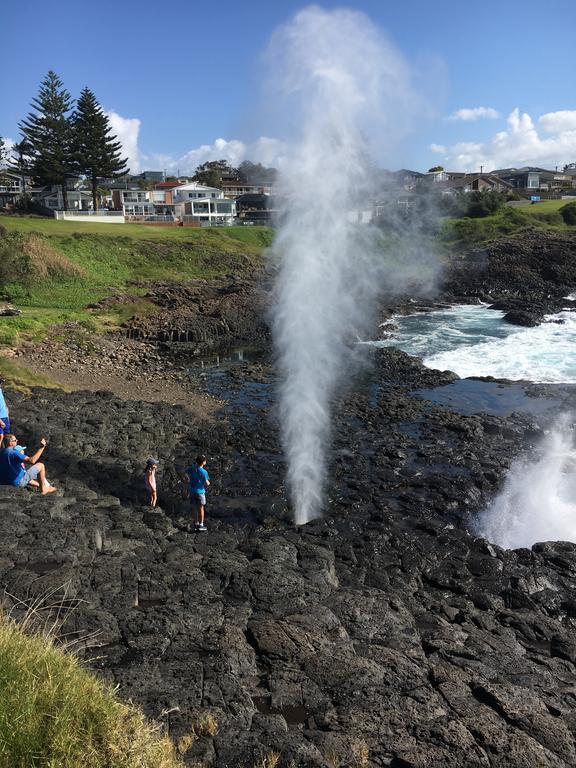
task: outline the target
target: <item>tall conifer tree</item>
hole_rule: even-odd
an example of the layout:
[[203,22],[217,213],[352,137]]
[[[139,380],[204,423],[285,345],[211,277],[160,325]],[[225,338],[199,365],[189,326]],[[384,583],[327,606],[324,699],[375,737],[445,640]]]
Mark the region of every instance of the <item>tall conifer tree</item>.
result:
[[97,211],[97,191],[99,178],[115,178],[128,172],[127,159],[121,157],[122,147],[116,136],[112,135],[108,117],[103,111],[91,90],[87,87],[82,90],[72,117],[72,122],[74,130],[74,158],[78,172],[86,175],[91,184],[94,211]]
[[25,138],[14,144],[11,149],[11,158],[8,164],[8,169],[12,172],[18,174],[20,178],[21,190],[22,194],[26,194],[26,177],[32,175],[32,159],[33,151],[31,146]]
[[61,186],[65,211],[68,209],[67,190],[67,180],[73,173],[73,167],[71,149],[72,129],[68,114],[72,108],[73,100],[56,73],[50,70],[39,88],[38,96],[32,101],[32,110],[19,127],[24,137],[31,146],[32,156],[32,174],[40,184],[57,184]]

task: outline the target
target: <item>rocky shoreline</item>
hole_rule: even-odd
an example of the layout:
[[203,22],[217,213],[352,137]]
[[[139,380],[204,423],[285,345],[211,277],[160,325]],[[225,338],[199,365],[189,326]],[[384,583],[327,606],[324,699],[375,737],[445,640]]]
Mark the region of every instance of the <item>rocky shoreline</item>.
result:
[[[487,412],[461,413],[427,394],[465,385],[453,373],[428,370],[416,359],[392,349],[374,351],[370,371],[337,401],[325,517],[295,529],[283,484],[285,474],[274,409],[274,372],[267,357],[203,370],[182,361],[219,347],[217,340],[267,342],[257,288],[230,284],[208,288],[205,301],[197,294],[189,315],[177,308],[179,334],[201,329],[203,313],[208,313],[205,338],[167,339],[125,339],[135,371],[160,354],[157,372],[221,406],[218,410],[106,392],[35,389],[30,397],[9,391],[16,429],[31,446],[45,433],[50,440],[45,462],[60,491],[51,498],[1,486],[0,578],[5,606],[20,614],[25,603],[44,596],[44,615],[64,610],[63,631],[98,673],[118,684],[121,696],[132,699],[168,728],[188,765],[228,768],[261,765],[268,754],[279,753],[279,767],[390,766],[395,768],[569,766],[576,765],[575,685],[576,655],[576,543],[552,542],[510,552],[474,535],[475,516],[500,486],[514,456],[535,447],[557,412],[571,408],[574,386],[524,386],[524,396],[550,399],[550,408],[536,415],[521,405],[503,415]],[[441,300],[520,300],[522,311],[549,311],[552,302],[576,287],[575,241],[546,235],[523,281],[521,246],[492,246],[478,271],[457,268],[447,279]],[[213,485],[208,512],[209,535],[193,534],[180,472],[199,449],[207,453]],[[160,458],[160,509],[144,506],[143,462],[150,453]],[[218,291],[223,288],[221,306],[228,330],[217,333]],[[198,723],[208,712],[217,726],[209,732]],[[190,302],[197,285],[175,292]],[[548,262],[560,265],[551,277],[542,276]],[[103,351],[111,369],[123,361]],[[478,380],[478,386],[519,387]],[[168,307],[169,286],[158,289]],[[251,334],[249,317],[259,317]]]

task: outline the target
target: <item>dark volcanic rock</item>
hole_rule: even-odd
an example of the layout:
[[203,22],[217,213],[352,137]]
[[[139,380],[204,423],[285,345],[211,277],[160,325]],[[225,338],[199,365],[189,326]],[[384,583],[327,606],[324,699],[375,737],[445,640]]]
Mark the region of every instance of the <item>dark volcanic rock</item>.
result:
[[[520,310],[528,313],[540,323],[545,315],[558,311],[567,303],[562,299],[576,284],[576,239],[573,233],[536,230],[529,230],[516,235],[489,243],[481,249],[477,248],[457,259],[453,259],[446,275],[443,288],[444,297],[453,303],[468,302],[473,298],[490,302],[492,306],[506,312]],[[526,321],[515,324],[526,325]]]
[[522,310],[511,310],[504,315],[503,320],[511,324],[526,327],[535,327],[540,324],[541,317],[534,313]]
[[197,280],[184,283],[157,284],[145,296],[159,307],[160,311],[151,315],[132,317],[125,325],[127,335],[132,338],[168,344],[187,345],[188,352],[198,353],[223,346],[229,347],[235,344],[249,342],[253,345],[263,345],[269,342],[269,331],[265,317],[268,298],[260,280],[231,277],[213,281]]
[[[268,367],[249,365],[215,379],[211,386],[231,403],[215,423],[198,421],[182,408],[121,401],[105,393],[64,394],[38,388],[30,399],[9,391],[16,432],[31,447],[45,433],[50,439],[45,464],[60,493],[44,499],[32,491],[0,487],[0,576],[6,607],[49,594],[48,603],[66,609],[62,631],[77,640],[91,666],[166,726],[175,739],[192,732],[198,737],[184,756],[187,763],[227,768],[257,765],[271,750],[280,754],[279,766],[482,766],[571,766],[576,764],[574,681],[576,657],[576,544],[543,543],[530,550],[505,551],[466,531],[475,513],[496,489],[513,456],[533,444],[541,429],[531,416],[460,415],[413,396],[413,389],[454,382],[454,374],[429,370],[396,349],[377,352],[375,374],[338,402],[326,516],[294,529],[283,487],[284,469],[268,398],[241,400],[241,389],[248,384],[262,393],[271,384]],[[193,534],[179,473],[200,449],[208,454],[211,477],[207,535]],[[159,455],[159,509],[144,507],[143,462],[149,454]],[[205,726],[208,713],[217,723],[217,730]]]

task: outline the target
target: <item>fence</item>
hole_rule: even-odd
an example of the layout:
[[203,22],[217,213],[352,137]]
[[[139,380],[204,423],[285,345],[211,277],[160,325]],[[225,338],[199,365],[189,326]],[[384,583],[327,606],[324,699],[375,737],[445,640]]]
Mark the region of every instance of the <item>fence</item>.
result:
[[122,211],[110,211],[105,209],[96,211],[53,211],[54,217],[59,220],[79,221],[88,222],[110,223],[119,224],[125,223],[125,218]]

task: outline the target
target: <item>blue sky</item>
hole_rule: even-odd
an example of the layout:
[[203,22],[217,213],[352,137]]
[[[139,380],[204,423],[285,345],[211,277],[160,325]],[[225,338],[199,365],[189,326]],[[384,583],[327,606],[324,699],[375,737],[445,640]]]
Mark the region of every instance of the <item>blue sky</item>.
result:
[[[110,116],[130,158],[133,170],[148,168],[187,172],[206,160],[225,157],[234,163],[246,158],[272,164],[291,130],[280,105],[263,94],[262,83],[272,72],[263,55],[276,28],[289,21],[308,4],[289,0],[222,0],[210,3],[168,3],[122,0],[113,5],[64,0],[51,4],[38,0],[7,4],[2,13],[3,68],[0,77],[0,135],[18,140],[18,123],[29,111],[30,103],[47,71],[54,68],[74,97],[87,84]],[[574,83],[576,36],[576,3],[532,0],[484,0],[478,3],[449,0],[355,0],[348,3],[317,3],[325,11],[347,8],[361,12],[392,41],[411,70],[413,83],[425,106],[412,121],[410,131],[391,159],[377,143],[372,149],[378,161],[390,167],[411,167],[422,171],[435,164],[461,170],[531,164],[550,167],[576,161],[576,94]]]

